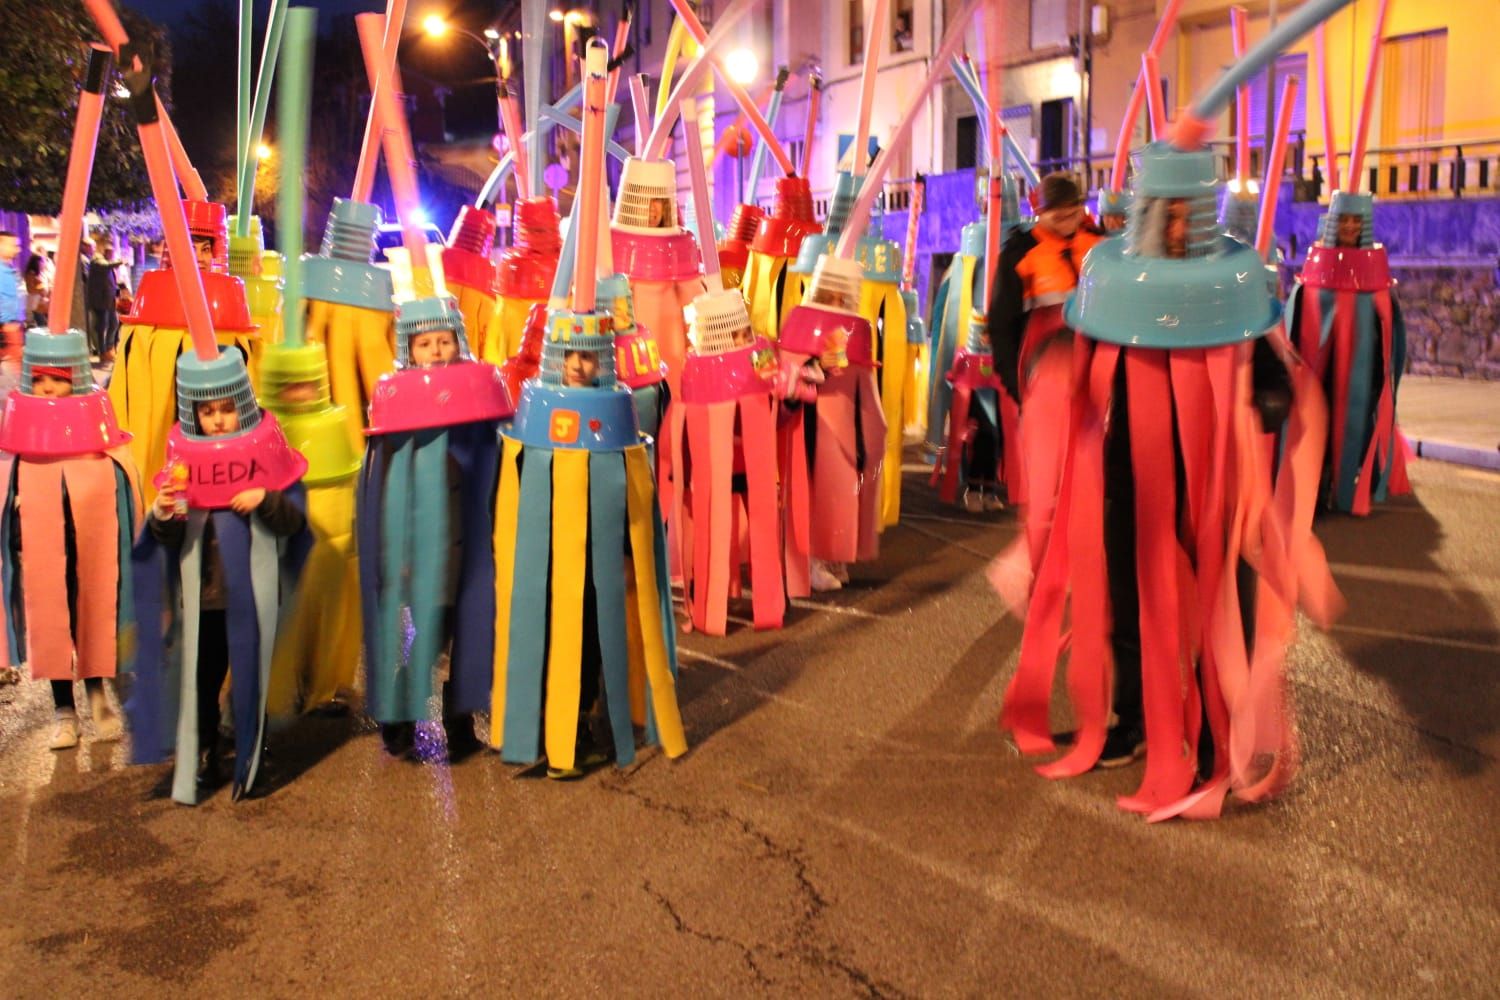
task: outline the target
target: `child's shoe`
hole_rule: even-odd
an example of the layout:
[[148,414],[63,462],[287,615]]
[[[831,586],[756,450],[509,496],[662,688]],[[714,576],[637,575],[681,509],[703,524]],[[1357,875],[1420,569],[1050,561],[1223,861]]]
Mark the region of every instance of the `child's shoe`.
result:
[[972,514],[979,514],[984,512],[985,508],[983,493],[979,487],[972,487],[965,490],[962,499],[962,505],[965,511]]
[[998,512],[1006,509],[1006,505],[1001,499],[997,492],[990,490],[984,491],[982,502],[984,511],[989,512]]
[[810,579],[811,589],[815,592],[828,592],[840,590],[843,585],[833,574],[823,560],[813,559],[811,564]]
[[73,709],[60,709],[55,711],[53,725],[49,741],[49,748],[55,751],[69,749],[77,746],[79,741],[79,725],[76,713]]
[[90,689],[89,694],[96,742],[111,742],[119,740],[123,733],[123,726],[118,715],[111,706],[102,686]]
[[827,563],[829,570],[833,577],[839,581],[841,585],[848,584],[850,580],[848,568],[848,564],[843,562]]

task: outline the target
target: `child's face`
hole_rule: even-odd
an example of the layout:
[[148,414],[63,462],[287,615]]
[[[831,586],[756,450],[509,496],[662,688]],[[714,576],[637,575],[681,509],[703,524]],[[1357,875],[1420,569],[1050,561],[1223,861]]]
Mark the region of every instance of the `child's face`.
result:
[[286,404],[299,404],[315,402],[319,399],[320,393],[319,383],[315,381],[302,381],[285,384],[277,393],[277,397],[280,402]]
[[237,432],[240,427],[239,415],[233,400],[229,398],[223,398],[198,402],[195,407],[200,433],[205,436],[221,436]]
[[750,346],[754,341],[754,337],[750,326],[743,326],[733,331],[732,336],[732,341],[736,347]]
[[1339,216],[1337,226],[1337,246],[1343,248],[1358,248],[1362,235],[1363,221],[1361,215],[1346,213]]
[[1123,214],[1116,214],[1113,213],[1101,215],[1102,226],[1106,232],[1116,232],[1124,229],[1126,222],[1126,216]]
[[411,338],[409,349],[412,364],[419,367],[429,367],[451,363],[458,359],[457,337],[452,330],[436,330],[420,333]]
[[206,237],[194,237],[193,242],[196,260],[198,267],[203,270],[212,269],[214,262],[214,250],[213,239]]
[[600,369],[596,352],[585,351],[569,351],[565,353],[564,374],[564,384],[568,387],[592,387]]
[[1176,259],[1186,258],[1187,252],[1187,243],[1189,206],[1185,199],[1174,198],[1169,200],[1167,207],[1167,216],[1165,224],[1164,239],[1165,256]]
[[71,379],[49,374],[36,374],[32,382],[32,395],[47,398],[58,398],[70,396],[73,390]]

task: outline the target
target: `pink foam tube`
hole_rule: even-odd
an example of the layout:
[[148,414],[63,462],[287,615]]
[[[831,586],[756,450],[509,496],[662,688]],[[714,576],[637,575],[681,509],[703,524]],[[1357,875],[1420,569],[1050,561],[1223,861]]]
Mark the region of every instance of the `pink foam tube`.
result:
[[[708,189],[706,166],[700,143],[689,140],[685,143],[689,168],[692,195],[703,263],[709,291],[716,292],[723,289],[718,251],[713,235],[712,205]],[[697,121],[696,102],[690,97],[682,100],[681,115],[685,124]]]
[[942,70],[962,43],[968,23],[980,0],[966,0],[952,20],[937,52],[930,63],[933,69],[910,101],[889,143],[873,164],[862,186],[836,250],[838,256],[850,259],[865,229],[874,203],[880,192],[884,177],[894,162],[894,154],[909,139],[918,109],[944,74]]
[[79,248],[104,98],[104,91],[110,63],[108,49],[93,45],[74,129],[59,223],[58,247],[62,251],[57,255],[52,297],[48,315],[48,328],[54,333],[65,333],[69,326],[73,291],[79,271]]
[[1152,129],[1153,138],[1159,140],[1165,137],[1169,126],[1159,82],[1160,78],[1156,56],[1148,51],[1143,56],[1143,75],[1147,84],[1147,101]]
[[[1146,97],[1143,78],[1129,99],[1121,127],[1111,174],[1111,192],[1118,193],[1123,190],[1130,140]],[[1177,19],[1183,0],[1169,0],[1146,51],[1159,56]]]
[[528,159],[524,144],[519,104],[513,92],[507,86],[503,91],[500,105],[502,122],[508,144],[514,156],[515,168],[513,172],[517,183],[520,199],[525,200],[530,199]]
[[381,70],[376,80],[371,83],[372,97],[351,196],[352,200],[359,202],[369,202],[373,188],[375,171],[378,160],[381,137],[375,90],[383,82],[386,75],[383,68],[395,65],[401,25],[404,21],[406,0],[388,0],[385,18],[386,36],[383,40]]
[[83,0],[85,5],[107,43],[117,56],[121,47],[128,44],[129,39],[114,9],[112,0]]
[[1378,76],[1384,27],[1390,0],[1381,0],[1377,10],[1370,59],[1367,69],[1362,105],[1350,158],[1350,190],[1358,191],[1361,183],[1360,179],[1372,113],[1375,85]]
[[1003,220],[1002,188],[999,181],[1003,160],[1001,152],[1003,139],[1000,109],[1002,101],[1001,78],[1002,55],[1001,4],[991,3],[985,6],[984,22],[985,78],[988,122],[987,135],[991,167],[986,230],[985,283],[985,302],[990,301],[998,268]]
[[[734,25],[746,15],[753,5],[753,0],[734,0],[730,7],[719,16],[714,30],[705,42],[701,42],[701,50],[679,77],[678,82],[657,106],[664,109],[653,123],[646,149],[646,159],[662,159],[670,142],[670,135],[680,110],[679,102],[684,95],[694,92],[703,76],[711,67],[710,59],[718,48],[727,43]],[[666,87],[667,81],[663,80],[661,86]]]
[[593,312],[595,306],[596,272],[599,238],[599,217],[602,210],[602,191],[605,108],[608,84],[607,69],[608,51],[603,42],[596,38],[589,41],[584,62],[583,126],[580,176],[576,196],[579,200],[577,250],[572,297],[572,310],[580,314]]
[[[420,204],[420,198],[414,166],[415,158],[405,117],[396,96],[401,83],[395,62],[382,63],[382,38],[386,19],[380,14],[367,13],[356,15],[356,25],[379,118],[387,168],[403,234],[403,243],[410,254],[413,268],[421,267],[426,261],[426,239],[422,229],[414,220]],[[381,74],[382,64],[388,72]]]
[[[706,49],[704,53],[710,61],[744,113],[748,117],[787,177],[795,174],[795,167],[775,136],[774,131],[761,113],[754,101],[741,85],[731,79],[719,64],[717,57]],[[701,45],[706,45],[709,34],[690,7],[687,0],[669,0],[672,6],[693,38]],[[887,0],[875,0],[878,5],[884,4]]]
[[909,217],[904,250],[902,274],[902,288],[909,290],[913,288],[916,257],[915,251],[925,191],[925,185],[920,176],[913,186],[909,208]]
[[1256,239],[1257,250],[1268,260],[1274,231],[1274,220],[1280,188],[1280,180],[1284,169],[1292,111],[1300,82],[1296,76],[1290,76],[1283,88],[1277,119],[1277,128],[1266,171]]
[[1320,98],[1323,126],[1325,137],[1325,154],[1330,190],[1339,190],[1339,179],[1338,156],[1330,84],[1330,60],[1325,22],[1318,25],[1317,32],[1317,43],[1319,52]]
[[635,153],[637,157],[643,156],[645,151],[645,140],[651,129],[649,98],[646,91],[645,78],[643,74],[637,74],[631,77],[630,86],[635,118],[635,134],[636,138]]
[[877,79],[880,48],[879,43],[888,8],[888,0],[875,0],[871,17],[865,28],[865,50],[861,76],[861,85],[852,169],[853,176],[860,177],[866,173],[868,158],[868,140]]
[[[1248,87],[1240,87],[1236,94],[1237,123],[1236,136],[1236,168],[1235,175],[1243,191],[1249,172],[1250,160],[1249,137],[1250,111],[1251,98]],[[1230,8],[1232,49],[1236,60],[1243,59],[1247,51],[1247,15],[1244,7],[1236,5]]]
[[801,167],[801,176],[806,177],[810,169],[815,131],[821,100],[821,83],[818,77],[810,77],[808,104],[806,116],[803,155]]
[[179,198],[167,141],[158,121],[142,121],[138,130],[151,185],[161,219],[170,257],[178,263],[172,267],[195,353],[199,359],[207,361],[217,357],[218,351],[201,270],[192,264],[195,256],[183,201]]

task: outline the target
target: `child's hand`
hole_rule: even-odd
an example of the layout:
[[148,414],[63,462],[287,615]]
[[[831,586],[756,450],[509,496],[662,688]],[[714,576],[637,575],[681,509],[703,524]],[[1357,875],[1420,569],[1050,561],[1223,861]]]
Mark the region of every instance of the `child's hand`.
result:
[[158,521],[170,521],[175,517],[176,491],[169,485],[163,485],[152,506],[152,514]]
[[265,488],[252,488],[241,492],[232,499],[230,506],[237,514],[248,515],[254,512],[265,499],[266,493]]

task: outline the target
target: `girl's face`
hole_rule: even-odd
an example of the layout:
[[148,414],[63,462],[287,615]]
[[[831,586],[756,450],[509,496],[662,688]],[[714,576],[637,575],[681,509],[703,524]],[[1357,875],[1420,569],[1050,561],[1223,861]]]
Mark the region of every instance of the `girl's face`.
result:
[[32,394],[39,397],[50,398],[60,398],[70,396],[73,390],[71,379],[48,374],[36,374],[32,382]]
[[568,387],[592,387],[598,375],[599,367],[597,355],[590,351],[569,351],[565,353],[564,374],[564,385]]
[[410,339],[409,350],[412,364],[423,368],[452,363],[457,360],[458,352],[456,335],[450,330],[437,330],[420,333]]
[[196,403],[195,409],[200,433],[205,436],[221,436],[237,432],[240,427],[239,415],[233,400],[229,398],[221,398]]
[[1337,226],[1337,246],[1343,248],[1355,248],[1359,247],[1362,235],[1363,219],[1359,214],[1346,213],[1339,216]]
[[212,238],[202,237],[193,237],[193,243],[197,265],[202,270],[212,269],[214,263],[213,256],[214,246]]

